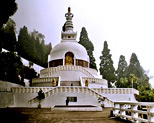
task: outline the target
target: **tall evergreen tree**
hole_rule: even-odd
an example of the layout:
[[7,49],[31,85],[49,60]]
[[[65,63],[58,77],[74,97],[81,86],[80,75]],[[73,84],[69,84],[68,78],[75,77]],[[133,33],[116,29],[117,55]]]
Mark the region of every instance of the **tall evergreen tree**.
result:
[[11,19],[9,19],[6,25],[5,27],[4,25],[4,35],[3,44],[3,48],[4,48],[10,51],[14,51],[12,52],[16,51],[16,42],[17,44],[16,35],[16,26],[15,22]]
[[82,27],[82,29],[80,35],[79,43],[85,47],[89,56],[90,60],[90,68],[93,68],[97,70],[97,65],[96,67],[95,59],[93,55],[94,48],[93,43],[89,40],[88,35],[88,34],[85,27]]
[[111,87],[112,86],[111,83],[112,81],[112,83],[116,81],[115,70],[114,66],[113,65],[113,61],[111,57],[112,55],[110,53],[110,49],[108,49],[108,45],[106,40],[104,43],[104,48],[102,52],[102,56],[100,56],[101,63],[100,64],[100,70],[99,68],[100,72],[100,76],[101,75],[103,76],[101,77],[107,80],[108,80],[108,86]]
[[144,76],[144,70],[140,64],[139,60],[138,59],[136,54],[134,53],[132,53],[130,61],[130,63],[126,72],[126,75],[129,76],[129,74],[133,74],[138,78],[140,78]]
[[14,53],[12,52],[3,52],[1,53],[0,54],[0,74],[1,72],[0,76],[0,80],[8,81],[11,82],[19,84],[24,85],[24,83],[21,83],[19,76],[21,69],[23,65],[21,61],[21,58]]
[[125,56],[121,55],[119,59],[118,67],[116,71],[117,80],[116,85],[116,87],[119,87],[120,82],[119,84],[121,78],[125,78],[125,73],[128,66],[127,67],[127,63],[125,59]]
[[126,75],[129,76],[130,74],[134,74],[135,75],[137,79],[137,83],[135,88],[138,89],[145,85],[149,85],[150,86],[149,82],[149,78],[147,74],[145,72],[142,66],[141,66],[136,54],[134,53],[132,53],[130,61],[130,63],[127,70],[126,71]]
[[28,54],[29,50],[31,51],[31,48],[30,50],[29,47],[29,43],[28,45],[29,40],[29,36],[27,27],[23,26],[25,27],[21,28],[18,36],[18,41],[17,50],[19,54],[20,55],[25,58],[28,59],[29,59],[29,58]]

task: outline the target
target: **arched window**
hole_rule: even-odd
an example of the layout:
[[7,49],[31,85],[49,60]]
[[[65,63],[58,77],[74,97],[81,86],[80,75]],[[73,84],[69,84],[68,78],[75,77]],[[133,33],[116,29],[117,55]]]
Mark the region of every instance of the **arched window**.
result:
[[65,55],[65,65],[74,65],[74,57],[73,53],[69,52],[68,51]]

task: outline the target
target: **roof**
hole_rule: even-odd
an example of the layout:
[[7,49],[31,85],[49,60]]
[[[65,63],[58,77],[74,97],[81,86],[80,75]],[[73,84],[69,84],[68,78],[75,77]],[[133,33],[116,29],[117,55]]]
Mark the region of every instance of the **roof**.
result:
[[88,62],[89,62],[89,57],[85,48],[80,44],[76,41],[77,42],[66,41],[68,42],[62,42],[58,44],[51,50],[50,55],[50,61],[58,59],[62,59],[64,58],[66,53],[68,52],[72,52],[74,54],[74,58],[77,59],[84,60]]

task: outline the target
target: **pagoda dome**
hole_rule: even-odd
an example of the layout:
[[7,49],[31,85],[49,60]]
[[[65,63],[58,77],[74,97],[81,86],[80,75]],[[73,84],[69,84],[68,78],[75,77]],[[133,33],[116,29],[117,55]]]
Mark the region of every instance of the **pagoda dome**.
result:
[[75,59],[83,60],[88,62],[89,64],[89,57],[86,50],[82,45],[77,42],[71,41],[70,42],[68,41],[66,42],[62,42],[58,44],[51,50],[50,55],[50,61],[61,59],[64,59],[65,58],[65,54],[68,52],[71,52],[74,56]]

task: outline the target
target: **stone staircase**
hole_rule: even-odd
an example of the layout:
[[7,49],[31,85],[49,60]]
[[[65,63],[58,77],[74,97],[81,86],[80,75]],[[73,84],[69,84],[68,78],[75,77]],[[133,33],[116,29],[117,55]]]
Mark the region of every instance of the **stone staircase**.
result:
[[[77,93],[87,93],[99,99],[100,98],[102,98],[104,101],[105,106],[108,107],[113,107],[114,105],[114,103],[106,97],[99,93],[91,89],[86,87],[76,86],[59,86],[61,87],[56,87],[51,90],[50,90],[46,92],[45,93],[45,99],[54,94],[59,92],[60,93],[70,92]],[[30,105],[34,103],[36,103],[40,100],[36,99],[38,98],[36,97],[28,101],[28,102]]]

